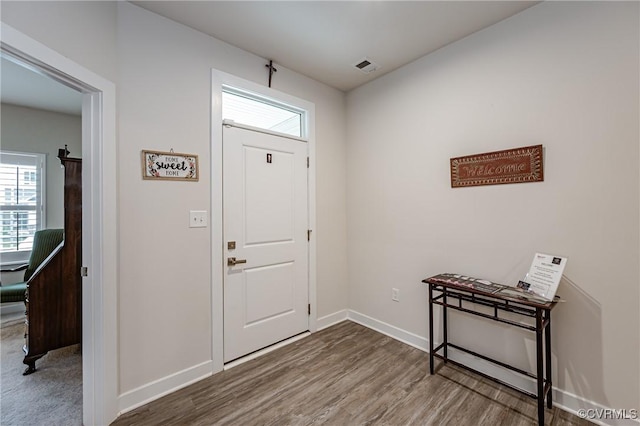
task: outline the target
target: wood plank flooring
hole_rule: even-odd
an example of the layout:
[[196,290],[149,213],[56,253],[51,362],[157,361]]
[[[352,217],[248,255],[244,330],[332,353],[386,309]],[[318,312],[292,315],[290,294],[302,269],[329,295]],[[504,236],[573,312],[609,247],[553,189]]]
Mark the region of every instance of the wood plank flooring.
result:
[[[350,321],[345,321],[263,356],[220,373],[123,415],[114,422],[113,426],[173,425],[391,425],[537,425],[537,413],[535,401],[509,389],[452,366],[442,366],[434,376],[429,375],[428,354]],[[546,411],[545,424],[550,426],[587,425],[591,423],[555,408]]]

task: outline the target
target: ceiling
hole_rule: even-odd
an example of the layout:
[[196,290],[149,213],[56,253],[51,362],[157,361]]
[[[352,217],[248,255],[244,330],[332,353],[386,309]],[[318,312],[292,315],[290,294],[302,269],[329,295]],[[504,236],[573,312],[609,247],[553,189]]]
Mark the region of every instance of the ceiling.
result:
[[5,103],[76,115],[81,115],[82,94],[48,77],[21,66],[6,58],[1,56],[0,61],[0,102]]
[[[247,51],[283,66],[343,91],[347,91],[392,71],[442,47],[498,22],[534,5],[537,1],[146,1],[132,3],[207,34]],[[365,57],[380,67],[368,75],[353,66]]]
[[[430,53],[446,45],[496,23],[538,3],[534,1],[301,1],[132,1],[137,5],[259,56],[285,67],[343,91],[348,91]],[[81,94],[51,79],[14,63],[3,57],[0,63],[0,102],[80,115],[81,111]],[[354,66],[365,58],[380,67],[367,75]]]

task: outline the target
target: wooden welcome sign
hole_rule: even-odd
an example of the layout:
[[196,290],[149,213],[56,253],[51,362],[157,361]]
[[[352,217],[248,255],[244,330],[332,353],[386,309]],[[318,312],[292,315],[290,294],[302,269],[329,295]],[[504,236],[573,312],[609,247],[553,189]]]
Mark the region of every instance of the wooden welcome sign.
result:
[[451,188],[474,186],[544,181],[542,144],[525,147],[454,158],[450,158],[451,180]]
[[198,155],[185,154],[170,152],[165,152],[142,150],[142,161],[143,179],[177,180],[188,181],[199,181],[198,166]]

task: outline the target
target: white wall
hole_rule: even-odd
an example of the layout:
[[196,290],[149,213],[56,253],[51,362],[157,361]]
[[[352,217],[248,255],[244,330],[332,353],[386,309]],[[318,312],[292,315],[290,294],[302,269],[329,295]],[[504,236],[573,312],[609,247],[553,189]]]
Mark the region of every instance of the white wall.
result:
[[[64,224],[64,173],[57,156],[59,148],[63,148],[67,144],[73,157],[81,157],[81,117],[8,104],[1,104],[0,109],[0,149],[10,151],[40,153],[46,153],[46,228],[62,228]],[[2,273],[2,282],[6,284],[21,282],[25,271],[11,273],[7,272]]]
[[82,157],[81,148],[82,136],[81,117],[77,116],[7,104],[2,104],[0,109],[1,133],[1,141],[0,148],[4,150],[23,152],[42,153],[47,154],[46,171],[46,228],[60,228],[64,226],[64,187],[64,172],[57,157],[59,148],[63,148],[67,145],[72,157]]
[[[118,8],[118,84],[120,212],[120,390],[124,393],[159,379],[211,360],[211,285],[219,285],[219,277],[211,277],[211,247],[210,229],[188,229],[188,210],[210,210],[212,186],[221,182],[210,182],[210,129],[211,67],[264,85],[267,80],[264,60],[128,3],[119,3]],[[318,245],[318,310],[320,314],[346,308],[346,206],[344,183],[344,137],[345,131],[344,94],[280,67],[273,88],[316,103],[316,137],[319,186],[317,192],[319,234]],[[171,150],[199,155],[201,180],[196,183],[145,181],[141,180],[140,153],[142,149]]]
[[114,82],[117,74],[116,47],[116,2],[112,1],[7,1],[3,0],[0,9],[0,17],[2,21],[52,49],[70,58],[90,70]]
[[[513,284],[525,274],[536,251],[566,256],[569,260],[558,293],[568,301],[554,309],[553,351],[555,387],[609,407],[631,409],[639,406],[639,341],[639,32],[637,3],[546,2],[467,38],[351,92],[347,98],[348,124],[347,128],[349,299],[350,309],[427,338],[427,290],[421,279],[442,272],[457,272]],[[449,158],[535,144],[545,145],[545,182],[454,189],[450,187]],[[464,345],[528,368],[535,366],[534,337],[452,313],[452,338]],[[400,288],[400,303],[391,302],[391,287]]]

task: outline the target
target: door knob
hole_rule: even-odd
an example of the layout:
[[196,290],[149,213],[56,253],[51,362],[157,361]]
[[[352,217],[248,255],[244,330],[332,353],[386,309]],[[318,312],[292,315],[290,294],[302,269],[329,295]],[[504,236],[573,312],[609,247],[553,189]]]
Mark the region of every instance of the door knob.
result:
[[240,264],[247,263],[247,260],[245,259],[237,259],[234,257],[229,257],[227,260],[227,266],[233,266],[237,264]]

